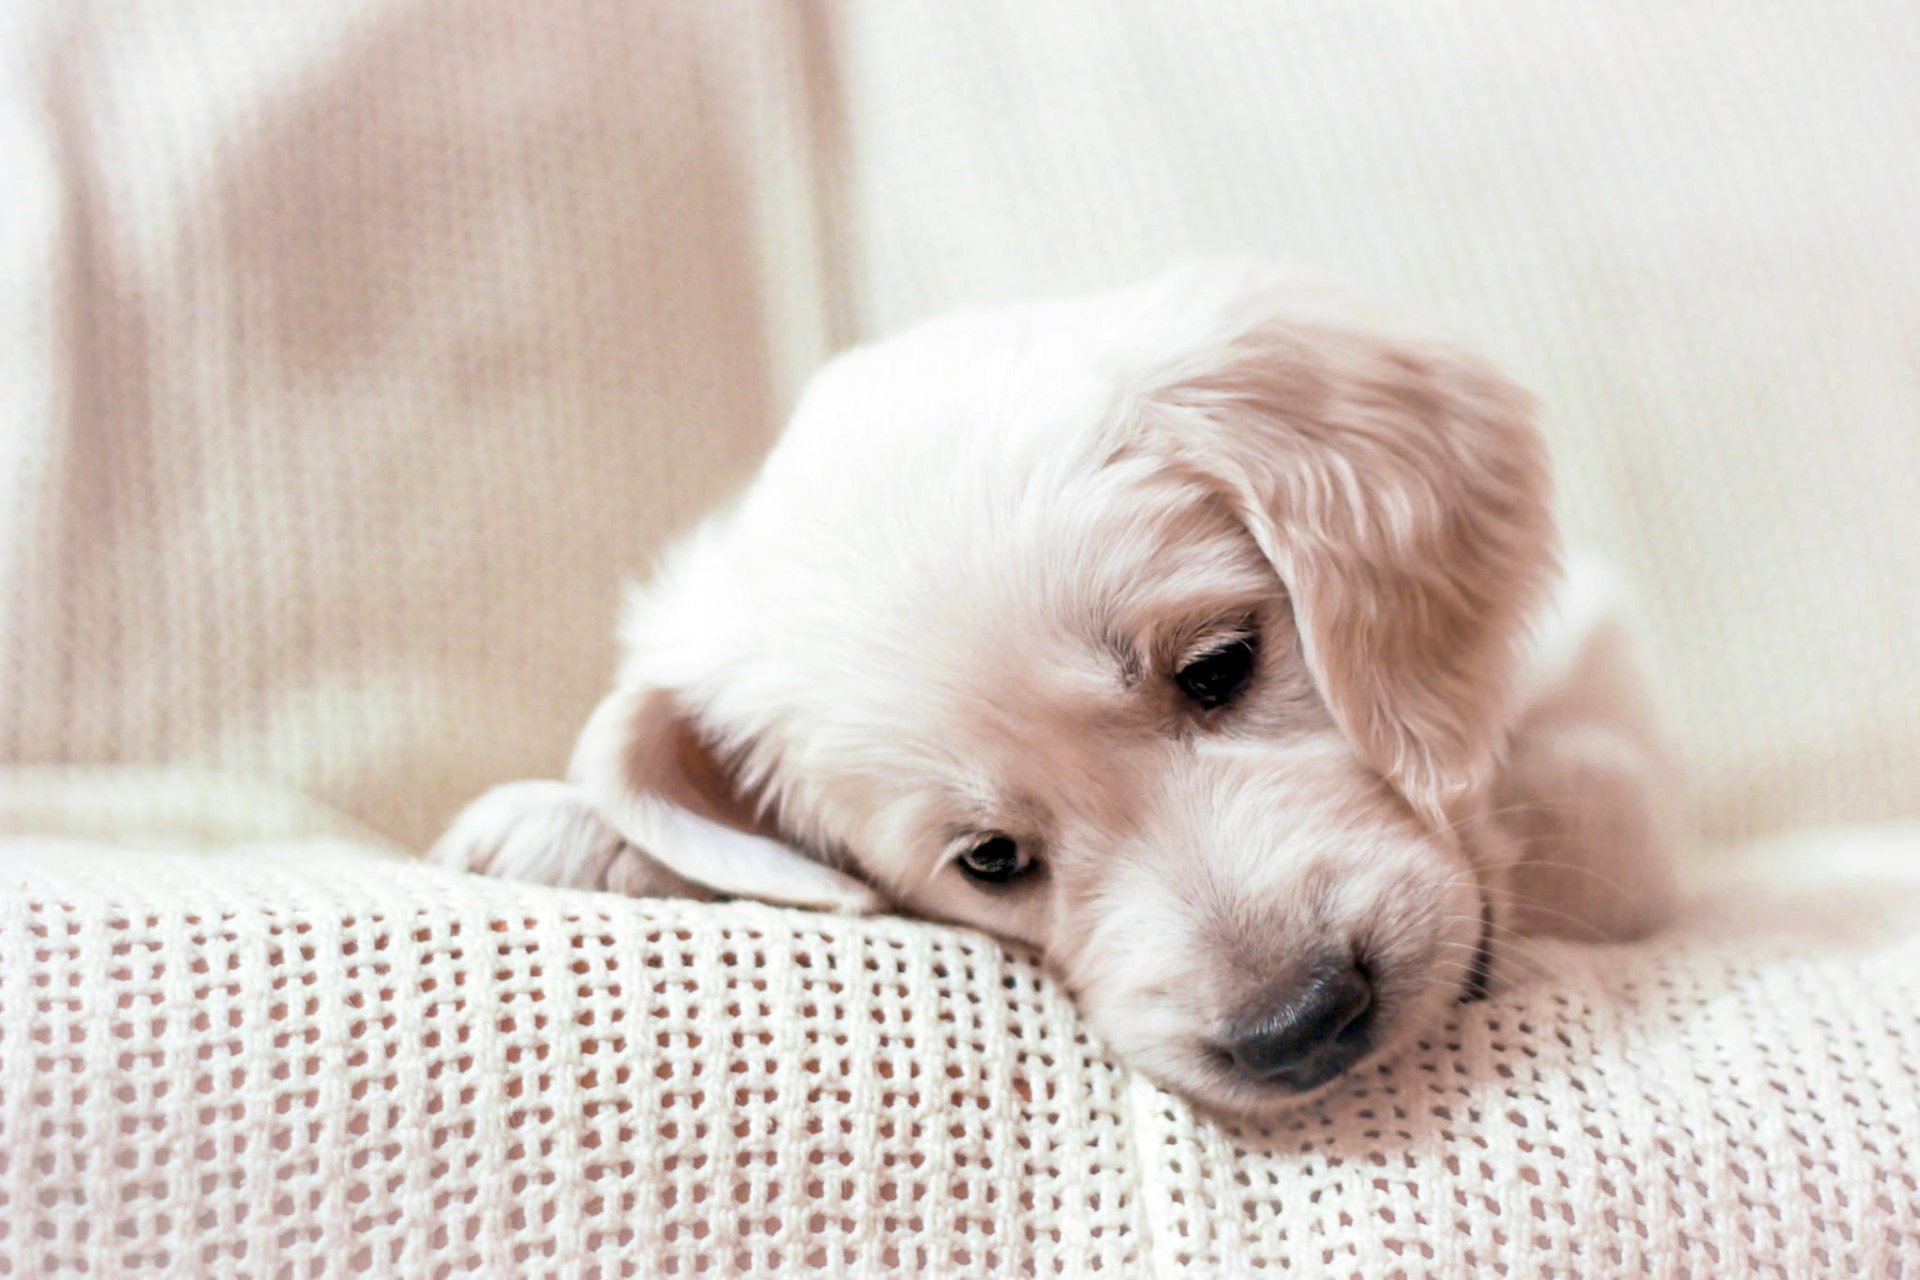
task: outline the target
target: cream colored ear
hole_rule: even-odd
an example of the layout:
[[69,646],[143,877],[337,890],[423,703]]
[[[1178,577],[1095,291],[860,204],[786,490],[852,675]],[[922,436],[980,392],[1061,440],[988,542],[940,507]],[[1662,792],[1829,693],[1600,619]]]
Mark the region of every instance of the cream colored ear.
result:
[[1463,356],[1317,320],[1267,318],[1224,337],[1212,359],[1190,363],[1151,397],[1148,412],[1176,465],[1202,474],[1234,505],[1292,595],[1307,658],[1325,703],[1358,751],[1430,819],[1441,823],[1457,800],[1489,784],[1504,735],[1524,619],[1544,589],[1554,558],[1547,461],[1527,396],[1486,366]]
[[724,765],[702,740],[672,693],[656,688],[632,687],[615,690],[591,715],[576,748],[569,776],[622,837],[680,877],[727,895],[851,913],[877,910],[880,900],[868,886],[809,857],[780,840],[738,793]]

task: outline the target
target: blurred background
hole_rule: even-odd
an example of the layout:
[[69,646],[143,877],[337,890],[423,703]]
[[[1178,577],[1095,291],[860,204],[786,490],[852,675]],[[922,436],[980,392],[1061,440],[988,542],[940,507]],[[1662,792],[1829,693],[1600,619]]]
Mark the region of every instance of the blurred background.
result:
[[1191,253],[1260,253],[1344,282],[1398,323],[1441,331],[1492,356],[1543,397],[1569,539],[1611,555],[1640,589],[1659,683],[1708,839],[1920,814],[1920,6],[1898,0],[1563,3],[970,0],[966,5],[468,0],[13,0],[0,27],[0,822],[244,836],[341,822],[415,848],[488,783],[561,770],[573,735],[612,672],[619,585],[750,472],[810,369],[836,349],[954,305],[1121,283]]

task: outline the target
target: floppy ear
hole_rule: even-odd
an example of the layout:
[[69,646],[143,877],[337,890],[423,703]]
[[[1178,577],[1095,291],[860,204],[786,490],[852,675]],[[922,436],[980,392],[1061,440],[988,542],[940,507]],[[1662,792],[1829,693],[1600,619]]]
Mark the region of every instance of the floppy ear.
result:
[[1198,472],[1235,507],[1291,594],[1307,660],[1324,701],[1357,751],[1431,821],[1444,822],[1455,803],[1490,782],[1503,742],[1523,623],[1542,591],[1555,559],[1547,460],[1527,396],[1491,369],[1463,355],[1389,339],[1324,321],[1263,318],[1226,337],[1205,361],[1184,363],[1149,400],[1179,464]]
[[738,788],[731,770],[705,740],[671,691],[643,686],[624,686],[611,693],[592,713],[577,745],[569,773],[572,780],[619,835],[678,876],[724,894],[783,904],[859,913],[877,909],[877,895],[861,882],[810,858],[781,841]]

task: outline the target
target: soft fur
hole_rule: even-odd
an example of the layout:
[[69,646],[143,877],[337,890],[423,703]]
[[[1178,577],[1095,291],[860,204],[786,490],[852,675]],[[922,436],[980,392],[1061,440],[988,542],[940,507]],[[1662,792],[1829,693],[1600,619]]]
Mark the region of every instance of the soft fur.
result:
[[[1220,1045],[1324,954],[1361,955],[1373,989],[1368,1055],[1387,1052],[1480,984],[1488,943],[1522,928],[1624,938],[1658,922],[1669,892],[1660,752],[1602,574],[1557,568],[1546,459],[1528,397],[1478,360],[1349,322],[1272,272],[1204,266],[1109,295],[952,316],[840,357],[819,374],[760,475],[739,502],[685,540],[630,603],[621,675],[582,733],[567,783],[515,783],[475,802],[435,850],[446,864],[564,884],[747,896],[845,911],[892,909],[971,924],[1037,948],[1114,1050],[1168,1085],[1221,1108],[1259,1114],[1303,1096],[1236,1073]],[[1260,634],[1257,673],[1236,703],[1204,712],[1178,693],[1171,673],[1249,622]],[[981,887],[952,861],[988,832],[1015,836],[1041,868],[1015,885]]]

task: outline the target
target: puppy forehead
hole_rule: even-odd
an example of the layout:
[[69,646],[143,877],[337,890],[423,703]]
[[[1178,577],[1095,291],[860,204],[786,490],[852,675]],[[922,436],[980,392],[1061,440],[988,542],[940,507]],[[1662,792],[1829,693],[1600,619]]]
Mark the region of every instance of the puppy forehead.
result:
[[888,535],[844,550],[834,580],[810,594],[802,607],[828,612],[811,626],[814,652],[825,659],[821,683],[847,699],[945,714],[958,722],[979,721],[978,708],[1003,710],[994,720],[1011,727],[1054,710],[1090,714],[1139,675],[1141,655],[1155,633],[1241,609],[1276,586],[1271,569],[1228,513],[1133,459],[993,498],[976,494],[980,505],[929,505],[897,510]]
[[1101,736],[1102,723],[1138,710],[1125,685],[1147,630],[1237,607],[1274,586],[1271,569],[1215,495],[1138,446],[1136,392],[1081,307],[1039,308],[941,322],[842,359],[817,381],[715,547],[725,572],[698,576],[729,585],[703,593],[702,633],[682,637],[689,652],[716,643],[732,654],[730,682],[754,694],[728,698],[736,739],[772,738],[780,772],[818,783],[803,790],[848,796],[847,817],[891,807],[885,797],[918,788],[1005,794],[1004,777],[1031,777]]
[[1077,337],[1077,308],[1023,307],[990,314],[949,317],[839,357],[815,377],[762,471],[759,488],[773,491],[789,485],[827,489],[858,505],[901,488],[930,495],[966,482],[994,486],[1057,469],[1077,469],[1105,450],[1126,423],[1127,381]]
[[1197,478],[1180,476],[1146,447],[1145,369],[1127,353],[1152,315],[1120,294],[950,316],[843,356],[816,378],[737,514],[740,538],[767,571],[813,594],[845,587],[858,620],[869,596],[884,596],[895,611],[931,594],[926,612],[937,614],[943,599],[1017,613],[1039,605],[1083,623],[1093,607],[1127,605],[1130,580],[1151,580],[1170,554],[1236,530]]

